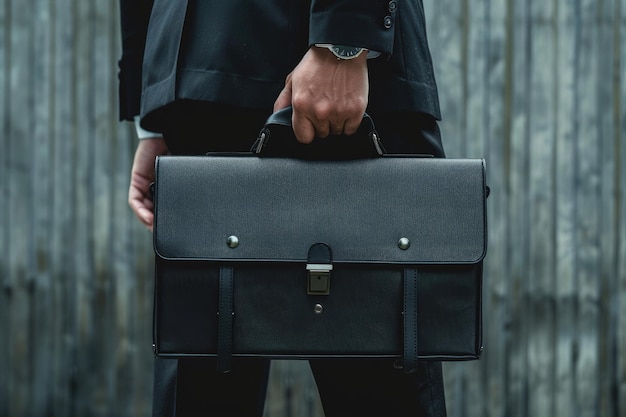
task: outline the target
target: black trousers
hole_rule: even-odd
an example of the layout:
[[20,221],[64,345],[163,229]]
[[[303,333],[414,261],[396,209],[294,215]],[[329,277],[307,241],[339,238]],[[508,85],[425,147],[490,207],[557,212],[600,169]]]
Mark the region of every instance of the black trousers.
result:
[[[417,373],[405,374],[393,366],[393,360],[309,360],[318,389],[326,417],[406,417],[442,417],[446,415],[441,362],[423,362],[419,364]],[[155,359],[153,415],[160,417],[238,416],[261,417],[263,413],[270,361],[263,359],[233,359],[231,372],[224,374],[216,372],[216,362],[212,359]]]
[[[353,359],[349,360],[313,360],[309,361],[320,395],[326,417],[372,416],[383,417],[442,417],[446,415],[441,364],[437,362],[420,362],[417,373],[407,374],[396,368],[391,360]],[[161,359],[155,358],[153,415],[157,417],[234,416],[261,417],[263,413],[270,361],[266,359],[233,359],[231,373],[223,374],[217,372],[215,360],[209,359]],[[171,109],[165,137],[172,154],[201,154],[211,151],[245,151],[249,150],[271,110],[246,110],[193,102],[184,102]],[[437,121],[428,115],[409,113],[370,113],[388,153],[417,153],[445,157]]]

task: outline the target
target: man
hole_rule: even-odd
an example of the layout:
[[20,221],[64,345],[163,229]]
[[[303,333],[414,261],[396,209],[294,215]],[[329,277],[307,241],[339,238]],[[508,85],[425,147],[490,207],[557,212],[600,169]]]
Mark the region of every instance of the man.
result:
[[[307,144],[317,140],[333,141],[355,133],[366,110],[372,116],[387,149],[393,153],[423,153],[444,157],[437,122],[439,111],[436,87],[427,43],[422,1],[416,0],[121,0],[123,54],[120,64],[120,99],[121,119],[134,120],[147,130],[137,129],[144,138],[137,147],[131,178],[129,204],[141,222],[152,229],[153,215],[148,188],[154,177],[154,158],[161,154],[198,154],[218,150],[244,151],[250,148],[266,117],[273,111],[292,105],[294,140]],[[421,363],[416,373],[406,375],[387,360],[319,361],[310,361],[326,416],[445,416],[445,410],[440,363]],[[163,416],[262,416],[269,364],[268,360],[242,360],[228,375],[217,374],[210,360],[156,360],[155,365],[154,415]]]

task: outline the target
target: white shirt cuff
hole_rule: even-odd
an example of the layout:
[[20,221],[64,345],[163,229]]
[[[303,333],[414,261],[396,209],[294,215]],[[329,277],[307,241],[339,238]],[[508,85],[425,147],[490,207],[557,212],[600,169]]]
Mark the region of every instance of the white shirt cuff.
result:
[[163,136],[161,133],[153,132],[143,129],[140,124],[140,115],[139,117],[138,115],[134,117],[134,122],[137,136],[139,140],[149,139],[156,138],[162,138]]

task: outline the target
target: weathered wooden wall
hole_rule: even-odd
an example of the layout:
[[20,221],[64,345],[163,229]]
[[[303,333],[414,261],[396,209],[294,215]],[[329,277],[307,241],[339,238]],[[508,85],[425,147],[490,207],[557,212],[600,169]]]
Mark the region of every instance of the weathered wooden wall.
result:
[[[480,362],[445,364],[448,410],[451,417],[626,416],[626,109],[626,0],[425,0],[429,33],[445,121],[441,123],[449,157],[486,157],[492,194],[489,200],[490,241],[485,273],[485,354]],[[0,0],[0,313],[0,416],[148,416],[151,396],[151,236],[138,225],[126,205],[126,186],[134,145],[132,127],[116,122],[116,63],[119,53],[117,0]],[[266,416],[322,416],[314,386],[303,362],[277,362],[273,370]]]
[[626,143],[626,2],[618,0],[453,0],[427,1],[431,40],[446,121],[442,124],[450,155],[486,157],[492,195],[489,200],[490,242],[485,278],[485,356],[479,363],[447,365],[448,398],[450,415],[533,416],[626,416]]

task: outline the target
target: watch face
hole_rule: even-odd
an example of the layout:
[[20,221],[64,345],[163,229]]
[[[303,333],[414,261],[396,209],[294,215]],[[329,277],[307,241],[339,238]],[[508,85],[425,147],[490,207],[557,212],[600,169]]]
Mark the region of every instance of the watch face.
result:
[[355,58],[360,55],[364,48],[339,45],[332,45],[331,50],[338,58],[345,59],[350,59]]

